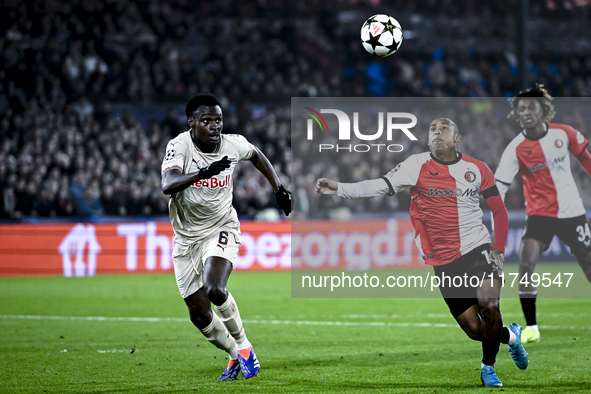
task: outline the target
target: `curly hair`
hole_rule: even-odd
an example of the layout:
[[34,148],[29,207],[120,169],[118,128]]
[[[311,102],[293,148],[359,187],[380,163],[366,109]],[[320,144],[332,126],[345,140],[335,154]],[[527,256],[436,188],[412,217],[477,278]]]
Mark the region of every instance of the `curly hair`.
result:
[[220,102],[214,95],[210,94],[198,94],[189,100],[185,108],[185,113],[187,118],[191,118],[196,110],[201,106],[220,106]]
[[554,106],[551,102],[553,98],[544,87],[544,84],[535,84],[533,87],[519,92],[516,96],[508,100],[512,110],[509,112],[508,117],[516,116],[518,103],[521,98],[535,98],[540,104],[542,108],[544,121],[549,122],[554,117],[555,113]]

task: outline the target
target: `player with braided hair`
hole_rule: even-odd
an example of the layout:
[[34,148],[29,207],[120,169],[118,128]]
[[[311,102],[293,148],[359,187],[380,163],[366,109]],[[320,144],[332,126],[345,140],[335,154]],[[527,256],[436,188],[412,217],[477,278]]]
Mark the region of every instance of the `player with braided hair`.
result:
[[[538,101],[541,106],[543,112],[542,117],[545,122],[552,120],[555,114],[554,106],[552,103],[553,99],[545,88],[543,84],[535,84],[533,87],[520,92],[514,97],[509,99],[509,103],[511,107],[511,111],[509,112],[508,117],[518,116],[517,110],[519,101],[522,98],[531,97],[538,98]],[[521,127],[524,127],[523,123]]]
[[516,117],[523,129],[505,149],[495,174],[497,186],[503,199],[515,175],[519,172],[522,179],[526,206],[527,222],[522,239],[519,254],[520,263],[519,270],[520,285],[519,290],[520,299],[527,325],[522,332],[522,342],[540,341],[540,337],[536,317],[536,307],[537,289],[531,282],[531,277],[541,253],[548,248],[553,237],[557,235],[564,243],[568,245],[585,273],[587,279],[591,281],[591,232],[585,209],[571,171],[569,151],[575,156],[589,175],[591,175],[591,156],[587,148],[588,141],[580,132],[565,124],[550,123],[555,114],[552,98],[543,85],[538,84],[526,90],[522,91],[509,101],[511,106],[510,116]]

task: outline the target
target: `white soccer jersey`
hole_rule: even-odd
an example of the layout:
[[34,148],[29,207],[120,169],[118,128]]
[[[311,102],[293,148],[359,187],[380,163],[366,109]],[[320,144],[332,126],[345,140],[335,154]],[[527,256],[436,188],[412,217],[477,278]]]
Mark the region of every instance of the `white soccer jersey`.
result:
[[199,150],[191,139],[190,130],[180,134],[168,143],[165,156],[162,165],[162,173],[176,168],[185,174],[196,172],[227,156],[231,163],[230,167],[214,177],[196,182],[184,190],[173,194],[169,202],[169,213],[175,236],[175,242],[181,242],[186,245],[205,239],[223,227],[239,229],[239,223],[236,211],[232,205],[233,186],[232,174],[237,163],[241,160],[248,160],[252,155],[252,146],[242,135],[228,134],[221,134],[219,147],[215,153],[204,153]]
[[490,242],[490,236],[482,220],[483,213],[480,207],[480,193],[486,198],[496,193],[493,173],[483,162],[461,154],[452,162],[443,162],[436,159],[431,153],[427,152],[411,156],[379,180],[365,181],[353,184],[338,183],[337,196],[348,198],[359,198],[383,195],[410,189],[411,199],[410,217],[416,232],[417,244],[428,265],[440,265],[450,263],[478,246]]
[[523,181],[527,217],[532,215],[559,218],[569,218],[584,215],[586,212],[572,175],[569,151],[576,156],[582,153],[588,142],[582,134],[568,125],[549,123],[547,133],[539,139],[528,139],[523,132],[516,136],[504,151],[495,174],[497,185],[503,197],[518,171]]

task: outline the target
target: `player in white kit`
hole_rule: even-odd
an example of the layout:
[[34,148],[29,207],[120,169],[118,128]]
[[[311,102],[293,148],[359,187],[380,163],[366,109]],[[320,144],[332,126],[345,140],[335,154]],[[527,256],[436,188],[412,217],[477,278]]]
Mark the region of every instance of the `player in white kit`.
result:
[[519,255],[520,262],[519,273],[519,294],[527,326],[522,332],[522,342],[540,341],[540,337],[536,317],[536,306],[537,288],[533,285],[531,276],[542,252],[547,249],[555,234],[568,245],[580,264],[587,278],[591,282],[591,233],[585,209],[571,171],[570,152],[574,155],[589,175],[591,175],[591,156],[587,148],[589,142],[581,133],[568,125],[548,122],[554,117],[554,107],[551,103],[552,98],[541,84],[521,92],[511,101],[512,110],[510,115],[516,115],[523,129],[511,142],[505,150],[495,173],[496,184],[503,199],[517,172],[522,178],[526,206],[527,222],[522,239]]
[[[232,205],[233,183],[232,175],[237,162],[248,159],[266,178],[273,188],[279,206],[288,216],[293,206],[291,193],[283,187],[275,171],[265,155],[242,136],[221,134],[223,126],[222,112],[219,101],[214,95],[200,94],[188,101],[185,111],[191,129],[180,134],[168,143],[162,166],[162,191],[171,196],[169,204],[170,219],[174,230],[173,258],[176,278],[180,293],[188,307],[191,321],[212,344],[228,353],[231,360],[219,380],[236,380],[240,372],[247,379],[255,376],[261,368],[252,346],[246,337],[236,302],[226,288],[227,282],[241,243],[240,226],[236,212]],[[211,306],[212,302],[217,312],[213,313]]]

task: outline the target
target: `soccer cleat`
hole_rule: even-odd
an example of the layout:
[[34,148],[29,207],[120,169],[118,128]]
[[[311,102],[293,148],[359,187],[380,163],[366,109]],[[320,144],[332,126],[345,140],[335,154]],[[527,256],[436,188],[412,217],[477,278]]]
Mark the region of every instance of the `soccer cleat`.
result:
[[229,360],[228,366],[222,374],[218,379],[220,381],[230,381],[237,380],[238,375],[241,370],[241,364],[238,359],[236,360]]
[[508,345],[508,350],[510,353],[516,366],[520,369],[525,370],[527,367],[529,362],[528,358],[528,354],[525,350],[522,344],[521,337],[521,327],[516,323],[511,323],[507,328],[515,334],[516,338],[512,345]]
[[260,370],[260,365],[252,346],[247,349],[241,350],[238,351],[238,358],[240,362],[240,366],[242,374],[244,378],[248,379],[253,377],[257,375]]
[[528,327],[527,327],[522,330],[521,337],[521,342],[524,343],[539,342],[540,340],[540,333],[538,330],[537,332],[532,329]]
[[484,365],[481,369],[481,375],[480,373],[481,380],[485,387],[501,387],[503,386],[502,382],[498,379],[493,366]]

